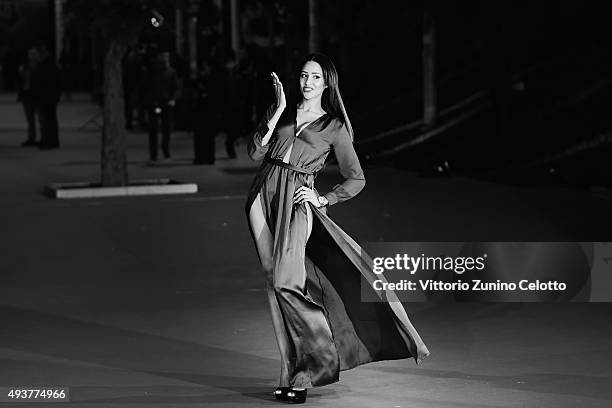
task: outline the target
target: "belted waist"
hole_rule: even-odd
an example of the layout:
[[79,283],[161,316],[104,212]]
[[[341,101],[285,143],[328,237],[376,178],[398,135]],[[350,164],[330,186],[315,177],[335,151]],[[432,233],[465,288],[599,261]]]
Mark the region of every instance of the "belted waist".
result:
[[314,173],[306,170],[302,168],[292,165],[281,160],[277,159],[270,158],[266,156],[264,159],[264,161],[271,163],[275,165],[301,173],[309,175],[313,175]]

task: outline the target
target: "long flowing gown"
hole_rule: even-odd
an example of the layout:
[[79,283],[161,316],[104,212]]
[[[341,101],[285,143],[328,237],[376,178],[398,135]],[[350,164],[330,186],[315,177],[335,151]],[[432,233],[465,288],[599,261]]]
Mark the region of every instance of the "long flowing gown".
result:
[[[339,372],[373,361],[413,357],[417,363],[430,353],[410,321],[394,291],[376,292],[367,284],[383,277],[372,272],[372,260],[355,241],[328,217],[326,207],[318,208],[311,204],[293,205],[294,189],[304,185],[314,189],[315,174],[323,168],[327,156],[333,150],[344,182],[336,185],[325,195],[330,206],[350,199],[362,190],[365,184],[364,176],[347,129],[339,119],[326,114],[305,126],[296,137],[296,109],[285,109],[268,143],[262,147],[262,138],[269,132],[268,123],[274,111],[270,107],[249,139],[248,154],[252,160],[268,159],[287,160],[289,164],[314,174],[307,174],[264,160],[250,188],[246,204],[247,216],[259,193],[265,220],[273,236],[273,271],[267,278],[270,295],[275,332],[281,349],[281,373],[280,386],[309,387],[326,385],[339,380]],[[381,299],[376,302],[361,302],[363,280],[365,290],[370,290]],[[308,212],[307,205],[312,214],[312,230],[308,238]]]

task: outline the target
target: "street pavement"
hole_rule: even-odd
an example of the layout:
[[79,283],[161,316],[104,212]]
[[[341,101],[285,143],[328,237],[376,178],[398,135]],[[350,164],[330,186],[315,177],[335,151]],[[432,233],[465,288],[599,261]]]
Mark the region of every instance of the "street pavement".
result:
[[[226,159],[222,134],[217,137],[217,163],[209,166],[194,166],[191,135],[182,131],[172,134],[172,159],[155,166],[148,166],[147,135],[142,130],[129,133],[128,151],[130,179],[166,178],[199,184],[197,194],[65,200],[50,199],[41,192],[46,184],[58,182],[99,180],[100,129],[92,125],[81,127],[99,111],[84,94],[76,94],[71,102],[60,103],[61,149],[45,150],[18,147],[25,138],[23,115],[12,95],[0,95],[0,217],[1,233],[0,338],[0,386],[69,386],[71,402],[53,407],[258,407],[281,406],[269,394],[277,383],[280,366],[257,256],[248,230],[244,208],[247,192],[259,164],[247,158],[244,140],[239,141],[237,160]],[[433,354],[419,367],[411,359],[373,363],[341,373],[340,383],[310,390],[307,404],[330,407],[608,407],[612,398],[610,303],[531,304],[527,303],[459,303],[453,304],[407,303],[409,315]],[[600,194],[560,187],[520,188],[458,177],[426,178],[380,166],[366,169],[367,188],[353,200],[330,208],[330,217],[358,242],[399,241],[612,241],[612,203]],[[342,179],[332,165],[317,178],[317,189],[323,193]]]

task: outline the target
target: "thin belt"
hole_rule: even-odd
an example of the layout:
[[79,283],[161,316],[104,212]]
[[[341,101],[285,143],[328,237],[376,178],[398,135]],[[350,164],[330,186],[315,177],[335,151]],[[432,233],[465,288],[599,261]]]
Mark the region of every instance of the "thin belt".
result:
[[313,175],[314,173],[306,170],[302,168],[295,166],[278,159],[268,158],[270,157],[265,157],[264,160],[265,161],[275,165],[301,173],[309,175]]

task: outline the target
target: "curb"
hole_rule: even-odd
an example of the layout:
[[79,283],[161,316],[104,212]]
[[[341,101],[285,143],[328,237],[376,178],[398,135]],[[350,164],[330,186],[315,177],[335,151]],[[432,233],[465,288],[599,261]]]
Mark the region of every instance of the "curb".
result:
[[127,186],[107,187],[102,187],[100,183],[82,182],[55,183],[45,186],[45,194],[56,199],[90,198],[107,197],[130,196],[159,195],[164,194],[192,194],[198,192],[198,186],[194,183],[184,183],[166,178],[161,179],[153,179],[131,180]]

